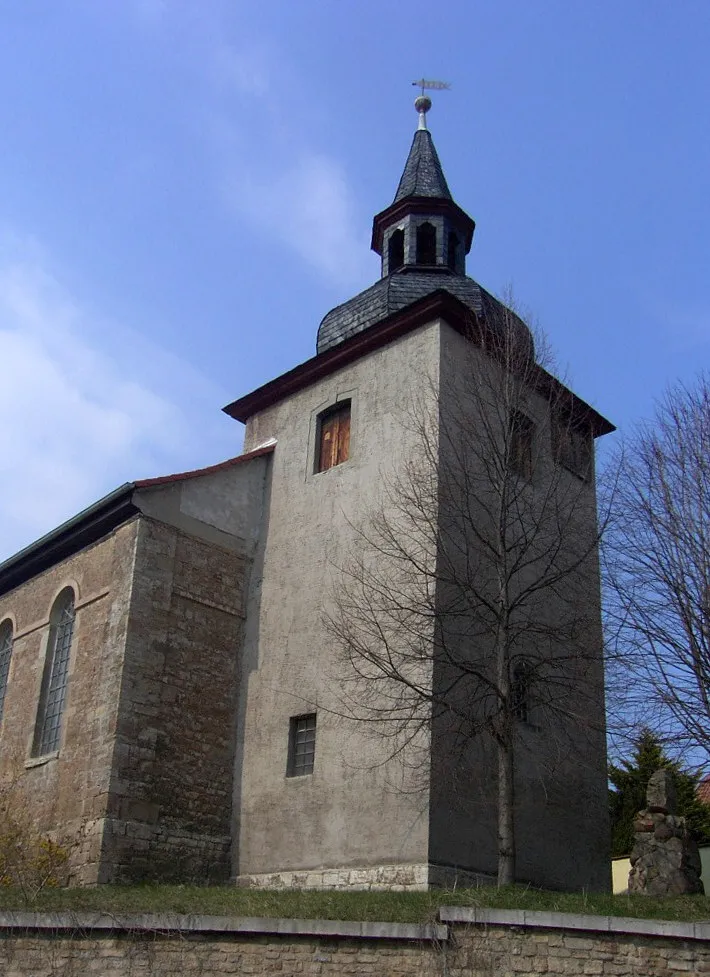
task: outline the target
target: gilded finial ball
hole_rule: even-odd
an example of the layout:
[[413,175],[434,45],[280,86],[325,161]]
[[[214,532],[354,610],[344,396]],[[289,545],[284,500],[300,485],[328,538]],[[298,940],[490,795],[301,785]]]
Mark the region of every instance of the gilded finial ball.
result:
[[416,98],[414,103],[416,110],[420,113],[424,113],[428,112],[431,108],[432,103],[430,98],[425,95],[421,95]]

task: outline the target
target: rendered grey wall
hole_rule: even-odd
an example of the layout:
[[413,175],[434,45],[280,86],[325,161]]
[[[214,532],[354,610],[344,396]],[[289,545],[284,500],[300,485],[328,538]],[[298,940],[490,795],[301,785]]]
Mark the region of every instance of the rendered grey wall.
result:
[[[606,796],[606,760],[604,730],[604,696],[598,563],[594,556],[586,563],[584,592],[586,627],[576,640],[583,667],[575,666],[565,707],[580,717],[593,716],[595,723],[533,713],[530,723],[517,723],[515,792],[518,877],[538,885],[560,888],[609,889],[609,835]],[[478,737],[455,765],[450,764],[451,744],[443,721],[433,730],[433,758],[430,851],[431,861],[491,873],[496,871],[495,753],[490,737]],[[441,335],[441,393],[443,409],[467,378],[462,370],[480,378],[482,370],[471,358],[484,355],[468,348],[460,335],[444,325]],[[597,528],[593,480],[585,486],[570,473],[555,474],[559,491],[574,493],[576,518],[581,535],[593,539]],[[539,396],[531,394],[526,411],[537,424],[538,437],[547,440],[537,445],[537,465],[529,492],[541,491],[541,485],[551,474],[552,461],[546,405]],[[551,593],[543,599],[548,600],[550,620],[559,610]],[[442,467],[456,462],[442,453]]]
[[[353,528],[380,499],[383,476],[396,470],[410,448],[402,423],[402,409],[423,371],[438,375],[439,325],[435,322],[362,359],[251,419],[246,431],[245,451],[273,436],[277,441],[273,462],[268,531],[265,537],[261,591],[248,610],[246,656],[250,662],[243,761],[239,790],[241,800],[238,850],[235,854],[235,873],[240,876],[307,868],[426,862],[428,851],[428,792],[403,792],[409,783],[397,762],[382,765],[386,749],[378,731],[344,721],[337,688],[343,667],[321,620],[335,577],[353,542]],[[314,474],[314,447],[318,412],[345,397],[353,401],[350,460],[325,472]],[[317,736],[314,773],[303,777],[286,778],[289,717],[317,710]]]

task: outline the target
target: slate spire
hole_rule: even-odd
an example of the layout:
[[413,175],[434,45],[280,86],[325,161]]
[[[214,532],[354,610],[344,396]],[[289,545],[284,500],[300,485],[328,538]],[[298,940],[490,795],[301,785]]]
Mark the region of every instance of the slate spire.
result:
[[419,122],[394,199],[390,206],[375,216],[373,223],[372,249],[382,257],[382,277],[415,271],[453,275],[466,275],[465,258],[471,246],[475,223],[453,200],[435,147],[426,123],[426,115],[431,107],[431,99],[423,93],[415,101]]
[[433,197],[452,200],[452,198],[431,134],[426,128],[419,128],[415,133],[409,154],[394,199],[393,204],[408,196],[425,197]]
[[532,336],[523,322],[507,310],[466,273],[466,259],[472,243],[476,223],[453,199],[426,123],[426,116],[432,102],[423,88],[449,87],[441,83],[421,81],[422,93],[415,101],[419,122],[393,202],[374,217],[371,247],[381,258],[381,278],[374,285],[333,309],[322,319],[318,332],[317,353],[325,353],[387,320],[424,299],[438,300],[446,293],[470,311],[477,321],[488,323],[491,329],[512,328],[516,338],[535,351]]

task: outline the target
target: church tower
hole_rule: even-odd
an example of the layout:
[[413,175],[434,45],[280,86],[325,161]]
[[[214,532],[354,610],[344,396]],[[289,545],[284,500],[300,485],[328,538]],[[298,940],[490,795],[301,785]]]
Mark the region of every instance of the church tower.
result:
[[[326,314],[317,332],[317,355],[224,408],[246,426],[245,452],[273,444],[264,518],[249,581],[240,665],[234,784],[233,874],[242,885],[307,887],[416,888],[495,877],[500,847],[500,782],[509,776],[510,823],[517,839],[517,880],[558,888],[609,888],[600,614],[592,440],[614,429],[608,421],[554,378],[536,358],[534,336],[520,318],[465,273],[476,223],[453,199],[425,118],[432,104],[424,94],[416,100],[419,122],[393,201],[373,219],[372,249],[381,257],[381,277],[375,284]],[[500,538],[519,563],[506,580],[506,605],[489,601],[494,500],[500,498],[514,515]],[[421,603],[392,610],[400,556],[410,546],[420,554],[404,574]],[[410,740],[393,751],[395,712],[385,713],[395,700],[417,728]],[[414,659],[419,702],[410,707],[408,680],[395,685]],[[367,659],[368,641],[390,653],[391,671]],[[556,555],[548,593],[539,583],[552,546]],[[497,741],[516,744],[507,774]],[[401,506],[406,484],[415,510]],[[555,537],[562,523],[574,527],[568,537]],[[352,649],[366,652],[359,671]],[[372,611],[368,637],[363,606]],[[389,545],[377,539],[384,525]]]

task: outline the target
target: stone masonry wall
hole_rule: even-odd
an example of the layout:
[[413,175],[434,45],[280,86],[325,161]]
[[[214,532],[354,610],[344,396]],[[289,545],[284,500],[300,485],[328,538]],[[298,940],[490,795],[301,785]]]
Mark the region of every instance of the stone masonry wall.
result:
[[[543,913],[453,910],[454,916],[479,915],[477,923],[452,919],[449,926],[270,919],[247,919],[212,917],[102,917],[85,914],[0,914],[0,968],[5,977],[77,977],[87,975],[126,977],[201,977],[236,974],[334,977],[346,974],[368,977],[534,977],[545,972],[570,977],[593,974],[602,977],[670,977],[674,974],[710,974],[710,927],[706,924],[682,924],[556,914],[556,920]],[[505,921],[505,915],[518,919],[515,923]]]
[[[9,616],[13,623],[13,648],[0,735],[0,777],[11,784],[11,801],[36,830],[53,832],[58,840],[71,844],[70,871],[74,883],[91,883],[97,880],[104,815],[108,796],[115,724],[126,628],[137,523],[133,521],[0,598],[0,622]],[[74,590],[76,614],[59,751],[34,759],[31,754],[49,627],[49,613],[58,594],[69,585]]]
[[229,876],[230,829],[237,685],[237,660],[241,639],[244,589],[249,560],[238,553],[199,539],[163,523],[143,517],[140,525],[116,745],[115,768],[104,852],[104,880],[224,880]]

